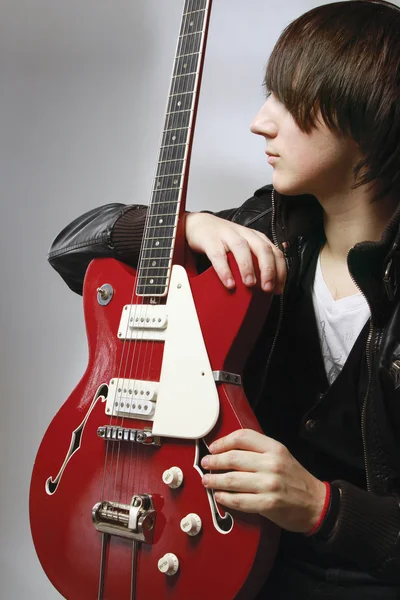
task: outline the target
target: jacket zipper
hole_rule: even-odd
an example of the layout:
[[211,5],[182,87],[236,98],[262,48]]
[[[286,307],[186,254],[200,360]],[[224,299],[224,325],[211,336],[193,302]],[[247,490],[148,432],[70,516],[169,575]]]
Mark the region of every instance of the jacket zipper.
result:
[[[268,358],[265,367],[264,374],[260,390],[260,394],[262,393],[266,380],[268,371],[276,344],[279,335],[283,317],[283,312],[285,289],[284,289],[279,299],[280,303],[278,319],[277,325]],[[271,201],[272,199],[272,218],[271,222],[272,236],[272,240],[275,246],[279,248],[278,240],[277,238],[275,226],[275,205],[274,190],[272,190]],[[283,248],[283,252],[286,262],[287,268],[288,270],[288,262],[286,256],[286,252],[287,248],[285,245]],[[256,407],[258,406],[260,399],[259,395]]]
[[[368,458],[366,440],[366,407],[368,398],[370,393],[372,378],[372,365],[371,346],[374,335],[377,339],[378,337],[379,330],[375,330],[372,320],[372,313],[371,306],[367,298],[362,291],[355,279],[348,264],[348,259],[350,252],[353,248],[350,248],[347,254],[346,260],[350,276],[353,282],[362,295],[363,295],[367,302],[371,313],[369,332],[366,345],[366,353],[368,373],[368,383],[362,407],[361,418],[361,429],[363,448],[365,471],[366,476],[367,490],[371,492],[370,485],[370,480],[368,464]],[[377,342],[376,349],[378,349],[382,336],[382,334]]]

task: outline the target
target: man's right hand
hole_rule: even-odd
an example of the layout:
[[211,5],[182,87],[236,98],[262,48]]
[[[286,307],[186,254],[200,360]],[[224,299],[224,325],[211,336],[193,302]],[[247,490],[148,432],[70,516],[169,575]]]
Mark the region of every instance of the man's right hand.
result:
[[257,284],[254,265],[254,256],[257,260],[261,278],[261,287],[264,291],[279,294],[283,292],[286,276],[286,263],[282,253],[263,233],[226,220],[207,213],[188,213],[186,216],[185,235],[190,248],[196,252],[206,254],[222,283],[229,289],[235,288],[235,282],[227,261],[227,253],[231,252],[236,260],[244,285],[251,286]]

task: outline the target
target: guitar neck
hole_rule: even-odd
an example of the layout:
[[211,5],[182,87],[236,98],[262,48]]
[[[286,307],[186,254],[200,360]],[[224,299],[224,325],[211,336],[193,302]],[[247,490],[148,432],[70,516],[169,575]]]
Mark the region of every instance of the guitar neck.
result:
[[169,93],[161,144],[150,203],[144,231],[139,261],[136,294],[140,296],[166,296],[168,288],[169,279],[176,239],[178,218],[184,210],[190,159],[204,59],[205,48],[212,0],[185,0],[171,83]]

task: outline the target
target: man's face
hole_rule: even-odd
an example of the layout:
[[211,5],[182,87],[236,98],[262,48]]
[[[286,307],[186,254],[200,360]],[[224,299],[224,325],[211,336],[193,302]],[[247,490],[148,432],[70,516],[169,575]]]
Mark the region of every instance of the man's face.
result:
[[328,194],[351,189],[354,183],[353,169],[362,156],[357,144],[352,140],[329,129],[320,117],[310,133],[303,132],[298,126],[292,116],[282,103],[272,94],[263,105],[251,125],[251,131],[264,137],[266,141],[266,153],[268,157],[268,161],[274,168],[272,183],[277,191],[286,195],[312,194],[321,199]]

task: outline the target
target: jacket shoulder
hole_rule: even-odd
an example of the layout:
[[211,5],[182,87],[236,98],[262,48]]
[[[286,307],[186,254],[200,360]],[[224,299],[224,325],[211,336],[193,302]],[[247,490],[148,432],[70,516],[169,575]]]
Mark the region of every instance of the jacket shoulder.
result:
[[272,211],[273,210],[272,199],[273,186],[270,184],[256,190],[253,195],[240,206],[232,217],[231,221],[262,231],[268,235],[271,223]]

